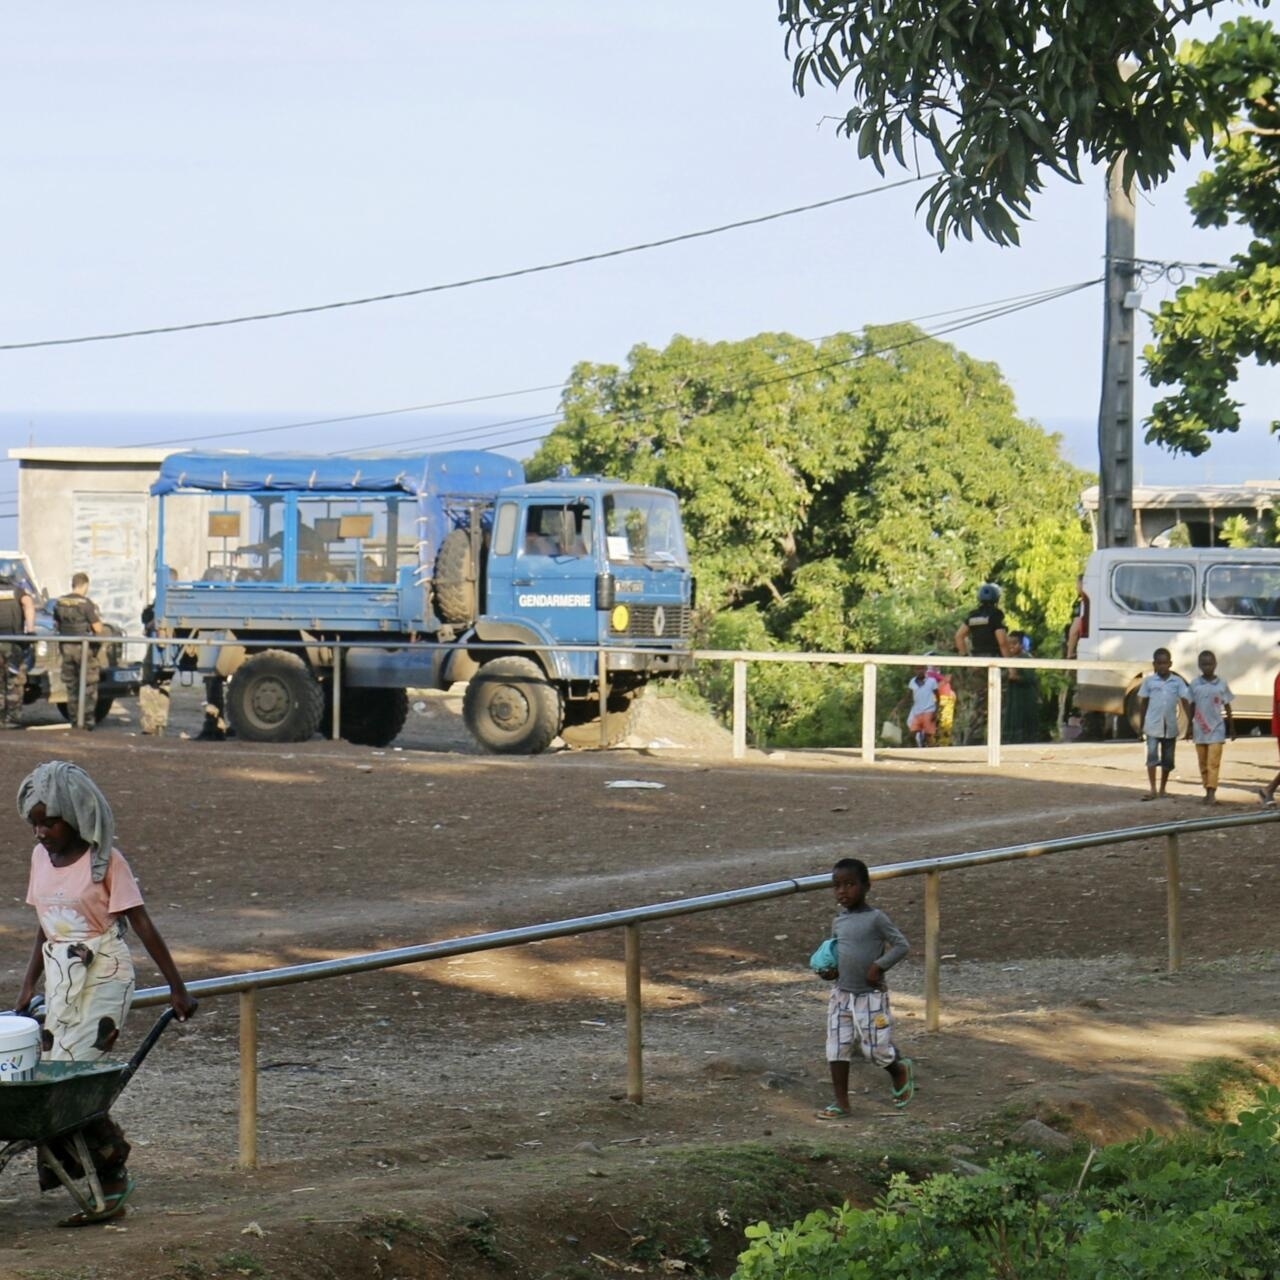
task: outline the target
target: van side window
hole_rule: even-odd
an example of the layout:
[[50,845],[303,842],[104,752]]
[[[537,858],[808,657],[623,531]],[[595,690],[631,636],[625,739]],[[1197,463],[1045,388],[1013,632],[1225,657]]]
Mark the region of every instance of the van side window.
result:
[[1115,601],[1132,612],[1168,615],[1184,615],[1190,613],[1194,596],[1194,574],[1190,565],[1164,564],[1121,563],[1114,568],[1112,580],[1112,595]]
[[1223,616],[1245,618],[1274,618],[1280,616],[1280,573],[1273,566],[1257,565],[1216,565],[1207,570],[1205,582],[1205,597],[1214,610]]

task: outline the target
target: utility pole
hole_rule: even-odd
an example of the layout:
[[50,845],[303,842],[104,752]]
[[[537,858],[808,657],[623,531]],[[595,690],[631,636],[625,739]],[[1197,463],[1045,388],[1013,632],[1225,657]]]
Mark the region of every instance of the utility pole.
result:
[[1099,495],[1097,539],[1099,548],[1134,546],[1133,483],[1133,443],[1134,313],[1140,304],[1140,296],[1133,288],[1135,277],[1135,208],[1133,198],[1123,190],[1122,178],[1123,155],[1110,166],[1107,177],[1107,215],[1105,252],[1106,274],[1102,383],[1098,427],[1099,465]]

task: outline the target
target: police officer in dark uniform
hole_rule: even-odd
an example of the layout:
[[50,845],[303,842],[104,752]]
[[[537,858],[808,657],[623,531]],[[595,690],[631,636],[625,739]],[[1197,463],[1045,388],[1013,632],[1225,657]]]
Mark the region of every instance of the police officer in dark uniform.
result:
[[[26,645],[22,641],[4,640],[0,642],[0,729],[20,729],[20,715],[24,702]],[[26,588],[12,578],[0,576],[0,637],[35,633],[34,600]]]
[[[98,699],[99,665],[98,646],[76,643],[61,645],[61,675],[66,692],[68,711],[73,724],[91,732],[95,725],[95,711]],[[97,606],[88,596],[89,577],[81,572],[73,575],[71,592],[57,599],[53,608],[55,625],[59,634],[70,637],[103,634],[104,628]],[[85,697],[83,710],[79,703],[82,653],[87,658],[84,675]]]
[[[1008,637],[1004,615],[999,605],[1001,595],[999,587],[991,583],[983,583],[979,589],[976,608],[971,610],[955,633],[954,641],[957,654],[967,656],[996,658],[1007,656]],[[974,711],[966,738],[968,742],[984,742],[987,714],[987,672],[979,671],[980,680],[975,691]]]

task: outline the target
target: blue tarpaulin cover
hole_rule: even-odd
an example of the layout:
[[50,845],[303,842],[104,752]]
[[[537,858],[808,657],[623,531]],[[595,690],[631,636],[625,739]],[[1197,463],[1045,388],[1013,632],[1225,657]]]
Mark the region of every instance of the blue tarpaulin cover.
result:
[[412,495],[428,493],[457,494],[487,494],[524,481],[524,471],[521,462],[493,452],[476,450],[407,455],[329,456],[293,454],[255,455],[232,452],[176,453],[165,459],[150,492],[155,496],[184,491],[227,492],[279,491],[354,492],[402,492]]

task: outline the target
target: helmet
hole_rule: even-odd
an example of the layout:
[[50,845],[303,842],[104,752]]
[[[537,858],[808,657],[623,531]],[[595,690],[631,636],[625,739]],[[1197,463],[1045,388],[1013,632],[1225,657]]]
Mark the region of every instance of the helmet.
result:
[[978,590],[978,601],[982,604],[994,604],[999,601],[1001,593],[999,587],[992,583],[983,583]]

